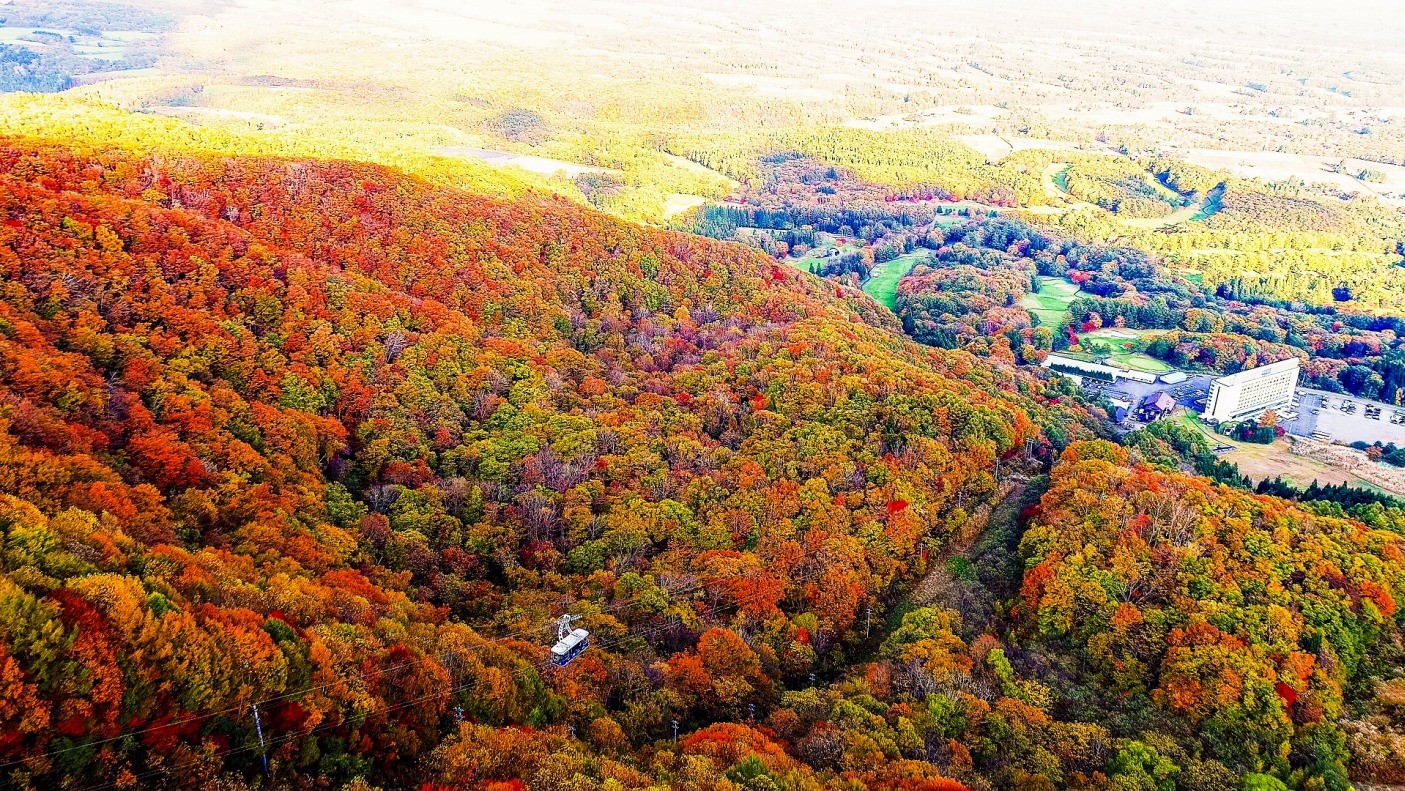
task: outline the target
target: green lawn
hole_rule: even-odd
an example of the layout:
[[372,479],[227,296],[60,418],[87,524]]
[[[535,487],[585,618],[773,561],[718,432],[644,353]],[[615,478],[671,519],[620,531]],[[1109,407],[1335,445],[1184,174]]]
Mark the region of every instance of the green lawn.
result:
[[1104,348],[1075,352],[1065,351],[1059,352],[1060,356],[1092,362],[1104,362],[1115,367],[1124,367],[1128,369],[1150,373],[1160,374],[1173,370],[1168,364],[1139,352],[1111,352]]
[[1172,370],[1166,363],[1140,352],[1130,351],[1124,348],[1125,344],[1151,334],[1163,332],[1162,330],[1106,327],[1079,334],[1081,345],[1084,350],[1093,355],[1106,357],[1113,365],[1121,365],[1134,370],[1153,373],[1162,373]]
[[838,245],[834,242],[837,237],[831,234],[816,234],[815,246],[800,256],[788,256],[785,260],[790,264],[805,271],[814,273],[818,264],[829,255],[830,250],[838,248],[841,253],[855,252],[862,250],[862,244],[850,241],[843,245]]
[[1141,353],[1118,353],[1110,355],[1110,360],[1134,370],[1159,374],[1171,371],[1171,366],[1160,360]]
[[1166,330],[1119,327],[1102,327],[1102,328],[1083,333],[1079,333],[1081,338],[1095,340],[1124,341],[1138,339],[1149,334],[1166,332]]
[[1066,323],[1065,316],[1068,307],[1079,293],[1078,287],[1066,278],[1047,276],[1038,276],[1038,282],[1041,290],[1024,295],[1019,305],[1031,313],[1038,316],[1042,325],[1057,328]]
[[955,214],[939,214],[934,217],[933,223],[943,228],[948,228],[962,225],[970,221],[971,217],[962,216]]
[[869,280],[864,283],[863,290],[877,301],[886,306],[891,310],[896,310],[895,299],[896,291],[899,281],[911,271],[917,264],[927,260],[930,255],[925,250],[904,255],[885,263],[876,265],[872,271]]
[[1119,328],[1104,328],[1094,331],[1078,333],[1080,343],[1085,350],[1095,354],[1112,355],[1127,354],[1130,350],[1125,347],[1130,343],[1135,342],[1150,331]]

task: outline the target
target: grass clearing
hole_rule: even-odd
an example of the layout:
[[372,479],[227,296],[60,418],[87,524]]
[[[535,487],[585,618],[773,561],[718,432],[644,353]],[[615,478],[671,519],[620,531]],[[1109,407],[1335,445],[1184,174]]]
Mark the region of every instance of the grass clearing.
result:
[[1116,364],[1123,365],[1130,369],[1149,373],[1165,373],[1172,370],[1171,366],[1162,361],[1139,352],[1128,353],[1124,352],[1109,355],[1109,360]]
[[1322,484],[1344,484],[1379,491],[1383,490],[1365,479],[1321,461],[1292,453],[1288,442],[1282,439],[1270,444],[1242,443],[1216,433],[1195,416],[1186,413],[1179,418],[1183,424],[1202,434],[1212,447],[1223,445],[1233,447],[1233,451],[1218,454],[1220,458],[1237,465],[1240,471],[1255,483],[1280,476],[1296,486],[1305,487],[1316,481]]
[[1099,329],[1079,334],[1081,348],[1087,353],[1095,357],[1106,358],[1109,363],[1138,371],[1161,374],[1171,371],[1172,367],[1163,361],[1152,357],[1142,352],[1128,349],[1127,344],[1133,343],[1146,336],[1157,334],[1164,331],[1160,330],[1109,327]]
[[1020,306],[1039,318],[1041,325],[1057,328],[1066,323],[1066,310],[1079,293],[1079,288],[1066,278],[1050,276],[1039,276],[1037,280],[1040,290],[1026,294],[1020,301]]
[[446,156],[455,156],[476,159],[491,165],[501,167],[518,167],[537,174],[550,176],[559,174],[569,178],[575,178],[585,173],[607,174],[621,176],[624,171],[581,164],[543,157],[519,154],[510,152],[459,146],[451,146],[438,148],[435,153]]
[[874,267],[869,278],[863,285],[863,290],[877,301],[886,306],[891,310],[896,311],[895,299],[898,282],[918,264],[928,260],[929,254],[924,251],[909,253]]
[[[803,254],[787,256],[784,260],[788,263],[807,272],[815,273],[821,263],[836,249],[841,254],[860,251],[864,248],[861,243],[845,238],[844,244],[838,244],[839,237],[832,234],[818,233],[815,236],[815,246],[807,250]],[[764,229],[755,229],[759,233],[770,233]]]
[[786,262],[795,267],[804,271],[814,274],[816,265],[820,259],[809,257],[786,257]]
[[1149,335],[1167,332],[1166,330],[1146,329],[1118,327],[1104,327],[1099,329],[1078,334],[1083,341],[1095,341],[1104,340],[1112,342],[1136,340]]
[[[1322,157],[1270,151],[1228,150],[1194,148],[1181,153],[1181,158],[1191,164],[1218,170],[1224,170],[1243,178],[1257,178],[1269,182],[1298,178],[1305,182],[1327,184],[1343,193],[1366,192],[1382,198],[1385,203],[1399,207],[1405,204],[1405,198],[1398,197],[1405,189],[1405,167],[1347,158],[1345,172],[1337,172],[1335,165],[1342,160],[1337,157]],[[1351,174],[1368,169],[1385,174],[1386,182],[1378,184],[1360,181]]]
[[665,218],[678,214],[683,213],[706,204],[707,198],[702,196],[679,193],[670,193],[667,197],[664,210]]

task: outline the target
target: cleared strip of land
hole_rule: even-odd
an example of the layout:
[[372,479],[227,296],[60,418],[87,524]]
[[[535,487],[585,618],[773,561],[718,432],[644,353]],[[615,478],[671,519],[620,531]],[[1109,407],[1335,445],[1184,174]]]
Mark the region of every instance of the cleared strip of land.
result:
[[895,297],[899,281],[910,272],[919,263],[926,260],[928,254],[924,252],[913,252],[874,267],[868,280],[863,284],[863,290],[876,300],[890,309],[896,311]]

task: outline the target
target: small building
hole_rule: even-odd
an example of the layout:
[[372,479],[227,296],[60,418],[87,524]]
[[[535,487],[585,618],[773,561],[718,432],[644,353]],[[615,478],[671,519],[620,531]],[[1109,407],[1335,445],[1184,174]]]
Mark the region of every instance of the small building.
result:
[[1165,417],[1172,413],[1177,405],[1176,400],[1163,391],[1147,395],[1138,407],[1137,412],[1137,418],[1145,422],[1151,422]]
[[1117,406],[1114,409],[1113,417],[1115,423],[1120,424],[1125,422],[1128,416],[1128,411],[1125,407]]
[[1178,384],[1184,382],[1188,377],[1184,372],[1178,371],[1174,371],[1169,373],[1163,374],[1159,377],[1161,382],[1165,384]]

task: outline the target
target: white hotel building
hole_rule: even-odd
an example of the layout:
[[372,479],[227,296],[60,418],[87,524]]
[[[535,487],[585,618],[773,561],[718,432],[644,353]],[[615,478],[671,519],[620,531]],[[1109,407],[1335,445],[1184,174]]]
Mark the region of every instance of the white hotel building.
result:
[[1257,417],[1271,409],[1281,413],[1290,407],[1299,372],[1300,362],[1297,357],[1218,378],[1213,381],[1203,414],[1207,421],[1213,423]]

